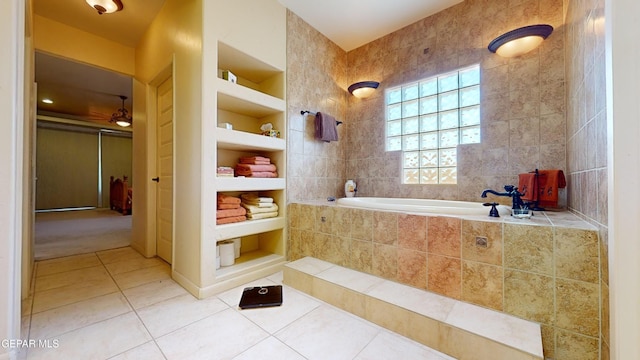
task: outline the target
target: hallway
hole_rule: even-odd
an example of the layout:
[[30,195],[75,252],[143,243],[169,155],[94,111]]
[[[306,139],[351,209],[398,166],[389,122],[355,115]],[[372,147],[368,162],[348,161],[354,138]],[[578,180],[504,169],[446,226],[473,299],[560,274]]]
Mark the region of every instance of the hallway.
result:
[[[32,339],[42,347],[35,346],[23,349],[21,359],[275,359],[414,359],[443,360],[449,357],[288,287],[284,285],[283,306],[251,310],[239,310],[237,305],[244,286],[198,301],[170,278],[170,266],[157,258],[145,258],[129,247],[115,249],[37,262],[33,296],[23,301],[23,339]],[[282,283],[282,272],[246,285],[270,285]]]

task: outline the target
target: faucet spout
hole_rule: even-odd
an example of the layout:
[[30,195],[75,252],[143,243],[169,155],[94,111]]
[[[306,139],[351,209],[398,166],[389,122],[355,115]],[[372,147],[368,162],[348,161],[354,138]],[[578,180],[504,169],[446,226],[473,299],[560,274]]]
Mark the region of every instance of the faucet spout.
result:
[[520,209],[525,205],[521,198],[524,194],[519,193],[517,188],[513,185],[504,185],[505,193],[500,193],[491,189],[486,189],[482,192],[481,197],[486,198],[488,193],[498,196],[512,197],[512,209]]
[[500,193],[495,191],[491,189],[486,189],[482,192],[481,196],[482,198],[486,198],[487,197],[487,193],[489,193],[493,194],[497,196],[504,196],[509,197],[511,196],[510,193]]

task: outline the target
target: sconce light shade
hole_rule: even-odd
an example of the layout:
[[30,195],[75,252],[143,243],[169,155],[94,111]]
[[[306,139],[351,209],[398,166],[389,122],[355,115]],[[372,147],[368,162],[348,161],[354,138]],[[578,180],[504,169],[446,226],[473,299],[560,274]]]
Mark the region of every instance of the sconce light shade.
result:
[[362,82],[358,82],[351,85],[348,88],[349,93],[359,98],[365,98],[371,95],[379,86],[379,82],[371,81],[364,81]]
[[111,13],[119,11],[123,9],[123,5],[121,0],[86,0],[87,4],[88,4],[92,7],[98,11],[98,14]]
[[522,55],[534,49],[541,44],[543,40],[547,38],[553,31],[553,26],[541,24],[539,25],[535,25],[527,26],[513,30],[499,36],[488,45],[488,49],[492,52],[504,57],[513,57]]

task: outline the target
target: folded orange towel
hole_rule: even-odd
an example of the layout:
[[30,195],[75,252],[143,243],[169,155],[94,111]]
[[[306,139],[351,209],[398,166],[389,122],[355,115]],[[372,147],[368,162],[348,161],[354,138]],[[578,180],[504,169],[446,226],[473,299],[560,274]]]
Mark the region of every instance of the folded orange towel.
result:
[[259,164],[263,165],[270,164],[270,158],[258,156],[254,156],[250,157],[241,157],[240,159],[240,163],[247,164]]
[[235,204],[239,205],[241,201],[241,199],[240,198],[227,195],[223,194],[218,194],[217,197],[217,203],[220,204]]
[[218,219],[227,217],[231,217],[242,216],[246,215],[246,209],[242,207],[235,209],[229,209],[217,210],[216,213],[216,218]]
[[232,209],[236,209],[240,207],[242,205],[240,204],[232,204],[222,203],[218,203],[217,205],[217,209],[219,210]]
[[277,172],[253,172],[247,177],[260,178],[277,178],[278,176]]
[[529,201],[533,202],[538,200],[537,181],[535,173],[524,173],[519,175],[519,180],[518,191],[523,194],[520,198],[525,201]]
[[542,207],[558,207],[558,188],[566,188],[566,180],[562,170],[539,170],[538,183],[539,194],[538,197],[539,202],[538,205]]
[[216,220],[216,224],[219,225],[232,223],[246,221],[246,216],[236,216],[234,217],[230,217],[220,218]]

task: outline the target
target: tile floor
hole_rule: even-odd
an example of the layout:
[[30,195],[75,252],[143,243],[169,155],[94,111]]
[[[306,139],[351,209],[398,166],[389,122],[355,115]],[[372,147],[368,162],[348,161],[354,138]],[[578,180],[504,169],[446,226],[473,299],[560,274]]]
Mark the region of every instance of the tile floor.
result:
[[[170,359],[427,359],[440,360],[452,358],[336,308],[287,286],[283,288],[283,306],[241,311],[237,306],[244,285],[203,300],[197,300],[170,278],[170,266],[157,258],[146,259],[129,247],[117,249],[37,262],[33,296],[23,302],[23,338],[35,339],[38,346],[24,348],[20,355],[21,359]],[[282,284],[282,272],[244,286]]]

